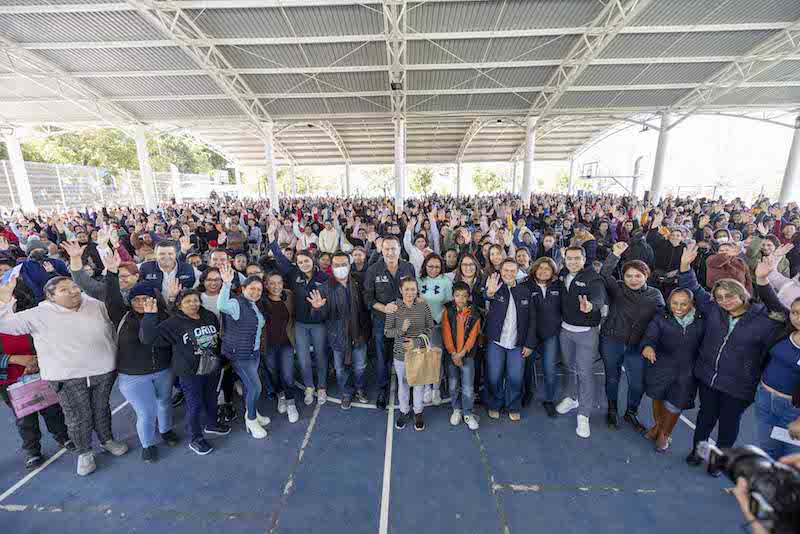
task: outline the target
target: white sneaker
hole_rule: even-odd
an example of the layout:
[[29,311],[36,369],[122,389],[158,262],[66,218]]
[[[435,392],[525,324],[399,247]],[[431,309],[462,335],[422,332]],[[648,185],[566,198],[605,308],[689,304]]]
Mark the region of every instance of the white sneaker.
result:
[[305,404],[310,406],[314,401],[314,389],[308,386],[305,390],[304,402]]
[[297,409],[294,404],[288,404],[286,412],[287,412],[289,423],[296,423],[299,419],[299,414]]
[[96,465],[93,452],[88,452],[79,455],[77,463],[77,474],[81,476],[85,476],[90,474],[96,470]]
[[440,406],[442,402],[441,394],[440,390],[433,389],[432,400],[432,404],[435,406]]
[[462,410],[456,409],[454,409],[451,415],[450,419],[450,423],[452,426],[456,426],[461,422],[462,416]]
[[269,425],[271,423],[271,419],[267,416],[264,416],[257,412],[256,420],[258,421],[260,425],[265,426]]
[[243,388],[243,383],[239,380],[237,380],[234,385],[234,389],[239,396],[244,397]]
[[571,397],[566,397],[557,405],[556,410],[558,413],[563,415],[579,407],[579,402]]
[[257,439],[261,439],[266,438],[267,432],[261,425],[257,419],[251,420],[245,417],[245,424],[247,432],[252,435],[253,438]]
[[576,433],[579,437],[584,438],[590,438],[590,434],[589,417],[582,415],[577,415],[577,424]]
[[282,415],[286,413],[287,411],[287,401],[285,395],[286,394],[280,394],[278,398],[278,402],[277,409],[278,413]]
[[430,387],[426,387],[424,391],[423,400],[423,404],[426,405],[430,405],[432,402],[432,390]]
[[317,399],[318,403],[320,406],[325,404],[327,401],[327,394],[325,389],[320,389],[318,390]]
[[479,424],[477,416],[471,415],[465,415],[463,418],[469,429],[474,431],[479,429]]

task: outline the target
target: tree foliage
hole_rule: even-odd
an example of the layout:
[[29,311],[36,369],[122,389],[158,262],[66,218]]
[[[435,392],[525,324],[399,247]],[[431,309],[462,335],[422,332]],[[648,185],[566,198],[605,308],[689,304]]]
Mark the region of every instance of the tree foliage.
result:
[[387,165],[381,166],[374,166],[370,168],[362,170],[363,182],[366,186],[364,193],[368,195],[388,197],[393,196],[394,186],[394,176],[392,167]]
[[[569,174],[567,170],[562,169],[559,173],[556,179],[556,190],[559,192],[567,192],[569,184]],[[594,187],[592,181],[579,176],[573,175],[573,192],[580,190],[590,190]]]
[[433,182],[434,173],[432,168],[428,166],[414,168],[409,185],[412,192],[422,195],[426,195],[430,192]]
[[500,191],[509,187],[509,178],[507,173],[498,172],[494,169],[487,169],[479,165],[474,168],[471,178],[477,193],[481,194],[486,193],[492,193]]

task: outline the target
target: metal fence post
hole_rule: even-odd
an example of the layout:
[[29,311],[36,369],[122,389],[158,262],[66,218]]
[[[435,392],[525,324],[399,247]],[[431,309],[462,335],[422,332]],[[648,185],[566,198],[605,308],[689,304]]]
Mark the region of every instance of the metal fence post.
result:
[[55,164],[55,168],[59,187],[62,203],[64,211],[67,211],[67,206],[61,177],[58,164]]
[[17,208],[17,204],[12,187],[9,173],[8,172],[5,159],[2,163],[3,163],[3,167],[6,179],[8,189],[11,200],[13,205],[13,209],[16,210]]

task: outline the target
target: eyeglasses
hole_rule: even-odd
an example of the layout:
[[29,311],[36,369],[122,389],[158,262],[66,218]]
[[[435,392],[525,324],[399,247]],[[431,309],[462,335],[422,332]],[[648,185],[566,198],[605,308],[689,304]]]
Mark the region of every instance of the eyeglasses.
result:
[[737,295],[729,293],[725,293],[727,294],[721,294],[715,295],[715,301],[719,302],[730,301],[735,300],[739,298]]

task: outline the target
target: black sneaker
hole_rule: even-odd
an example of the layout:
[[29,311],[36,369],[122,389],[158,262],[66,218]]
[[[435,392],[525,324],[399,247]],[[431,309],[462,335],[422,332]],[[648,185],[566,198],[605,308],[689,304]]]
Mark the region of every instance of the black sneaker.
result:
[[173,447],[177,446],[179,442],[179,438],[174,431],[171,430],[161,434],[162,439],[168,447]]
[[232,403],[224,403],[219,405],[217,411],[218,422],[223,423],[229,423],[234,420],[236,416],[236,412],[234,407]]
[[341,407],[344,410],[348,410],[351,408],[352,400],[351,402],[351,397],[346,396],[342,398]]
[[556,411],[554,403],[550,401],[545,401],[544,403],[543,401],[543,406],[546,412],[548,417],[557,417],[557,411]]
[[386,409],[387,403],[386,396],[384,392],[380,392],[377,397],[376,402],[376,407],[381,410]]
[[25,464],[26,469],[31,470],[36,469],[40,467],[44,464],[45,460],[43,456],[39,453],[37,454],[33,454],[27,457]]
[[202,437],[195,438],[190,444],[189,448],[194,452],[199,455],[206,455],[213,451],[213,447]]
[[425,425],[424,418],[422,413],[419,413],[414,415],[415,424],[414,425],[416,431],[422,431],[425,429]]
[[203,430],[205,433],[219,435],[228,435],[231,431],[231,427],[225,424],[219,423],[213,426],[205,426]]
[[58,442],[59,446],[71,452],[77,450],[77,449],[74,443],[71,439],[66,439],[66,440]]
[[400,430],[404,429],[407,423],[408,417],[408,415],[401,412],[399,416],[397,418],[395,422],[395,428],[399,430]]
[[146,463],[154,463],[158,461],[158,451],[156,446],[151,446],[142,449],[142,460]]
[[370,401],[365,391],[361,390],[360,390],[356,392],[356,398],[357,402],[364,404],[366,404]]
[[698,466],[703,463],[703,459],[697,454],[696,449],[693,448],[689,454],[686,458],[686,463],[692,466]]
[[631,424],[636,432],[641,433],[645,431],[646,429],[642,423],[638,419],[638,412],[631,410],[627,410],[624,416],[624,420]]
[[718,467],[713,467],[715,468],[712,468],[707,471],[708,475],[714,478],[719,478],[722,474],[722,468]]
[[185,401],[185,396],[182,390],[177,390],[173,396],[172,397],[172,403],[173,407],[177,407],[184,403]]

